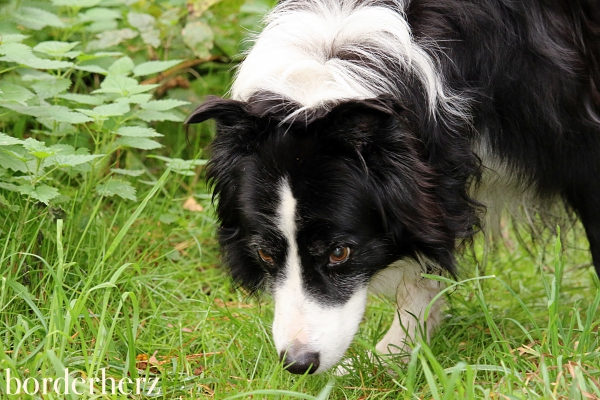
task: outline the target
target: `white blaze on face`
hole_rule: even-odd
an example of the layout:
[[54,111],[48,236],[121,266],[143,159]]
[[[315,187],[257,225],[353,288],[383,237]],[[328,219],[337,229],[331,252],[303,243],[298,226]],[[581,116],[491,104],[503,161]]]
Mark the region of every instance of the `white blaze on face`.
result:
[[293,343],[295,351],[318,352],[320,363],[317,373],[327,370],[341,359],[357,331],[365,309],[367,294],[366,285],[357,289],[350,299],[344,304],[332,306],[321,304],[310,296],[303,287],[302,270],[296,239],[296,200],[293,196],[288,181],[284,180],[280,188],[280,203],[278,211],[278,227],[286,239],[288,250],[282,273],[283,277],[275,283],[273,291],[275,302],[275,315],[273,325],[274,342],[278,353],[288,351]]

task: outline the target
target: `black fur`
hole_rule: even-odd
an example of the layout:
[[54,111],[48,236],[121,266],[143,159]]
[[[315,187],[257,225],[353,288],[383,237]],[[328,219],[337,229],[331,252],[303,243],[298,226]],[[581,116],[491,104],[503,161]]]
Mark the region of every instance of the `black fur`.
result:
[[[248,102],[210,98],[193,113],[186,123],[197,123],[214,117],[219,131],[213,143],[208,178],[218,199],[219,236],[225,259],[235,280],[252,291],[278,279],[279,271],[259,260],[257,248],[272,248],[275,264],[286,257],[286,243],[267,221],[273,218],[277,207],[277,184],[286,177],[298,202],[298,241],[306,288],[327,303],[345,302],[358,282],[363,283],[388,264],[403,257],[425,258],[454,274],[455,268],[454,252],[457,245],[479,230],[479,204],[469,196],[470,188],[479,180],[483,167],[475,151],[483,148],[541,198],[561,197],[580,216],[589,239],[596,270],[600,273],[600,38],[600,0],[412,0],[405,11],[415,38],[439,63],[439,73],[453,93],[465,98],[469,119],[439,111],[435,118],[429,113],[423,89],[408,72],[391,69],[390,76],[402,83],[403,98],[380,97],[376,99],[348,101],[305,112],[291,121],[285,119],[300,105],[258,93]],[[336,244],[350,245],[356,253],[341,271],[327,267],[326,254]]]
[[504,162],[523,183],[532,187],[540,197],[560,196],[580,216],[587,232],[596,270],[600,274],[600,188],[600,29],[600,0],[531,1],[490,0],[462,1],[436,0],[432,1],[411,1],[408,11],[408,17],[417,41],[433,39],[439,45],[435,52],[446,80],[456,92],[469,94],[477,140],[486,144],[493,156]]
[[[259,246],[277,250],[274,254],[276,262],[285,259],[285,241],[268,221],[274,217],[278,199],[277,185],[284,176],[289,179],[300,208],[298,241],[303,265],[313,265],[304,271],[308,290],[330,303],[347,301],[358,281],[365,282],[375,273],[397,259],[408,256],[424,255],[450,271],[454,271],[454,250],[456,238],[469,236],[475,220],[470,208],[458,196],[466,196],[464,185],[457,187],[454,179],[449,179],[435,172],[424,155],[424,144],[414,136],[414,129],[405,111],[394,106],[387,98],[345,102],[326,112],[318,110],[289,124],[280,122],[296,105],[284,102],[283,113],[265,112],[259,99],[249,105],[235,101],[211,98],[194,112],[189,122],[213,118],[217,120],[219,132],[212,145],[212,155],[208,171],[209,182],[214,184],[214,193],[218,198],[217,211],[220,221],[219,238],[234,279],[250,290],[260,289],[266,272],[276,279],[278,270],[269,270],[255,253]],[[351,261],[344,265],[343,272],[325,267],[330,247],[338,243],[351,245],[355,251]],[[440,202],[438,191],[457,191],[455,198],[449,196]],[[453,207],[461,212],[454,215],[447,211]]]

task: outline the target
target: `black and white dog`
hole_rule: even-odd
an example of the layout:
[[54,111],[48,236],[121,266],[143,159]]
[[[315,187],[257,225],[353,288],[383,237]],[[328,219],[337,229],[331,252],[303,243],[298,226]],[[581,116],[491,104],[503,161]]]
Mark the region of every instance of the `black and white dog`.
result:
[[479,209],[501,207],[496,196],[480,188],[487,186],[494,193],[511,193],[544,202],[562,202],[579,216],[587,233],[596,270],[600,272],[600,0],[284,0],[268,15],[266,27],[239,68],[229,99],[210,98],[189,116],[188,124],[215,118],[218,129],[207,174],[218,200],[219,239],[233,279],[251,291],[267,289],[275,296],[274,343],[287,368],[293,373],[320,373],[337,364],[350,344],[363,315],[369,287],[396,297],[398,310],[392,326],[376,348],[383,353],[402,353],[417,334],[430,335],[440,318],[439,305],[434,304],[425,327],[422,320],[425,308],[441,288],[420,275],[428,270],[455,272],[455,250],[481,228]]

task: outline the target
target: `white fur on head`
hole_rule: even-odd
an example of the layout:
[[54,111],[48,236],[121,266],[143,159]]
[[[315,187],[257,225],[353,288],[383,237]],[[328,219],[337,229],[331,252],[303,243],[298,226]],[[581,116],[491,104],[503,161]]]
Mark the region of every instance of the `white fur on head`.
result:
[[293,344],[296,349],[302,349],[306,352],[318,352],[320,363],[316,373],[322,372],[330,368],[341,359],[357,331],[365,309],[367,296],[367,287],[359,288],[347,302],[340,306],[330,306],[319,303],[312,299],[303,287],[302,272],[296,239],[296,201],[286,180],[284,180],[280,189],[280,203],[278,211],[278,226],[286,240],[288,247],[287,259],[285,263],[284,277],[273,284],[273,293],[275,301],[275,315],[273,325],[273,335],[277,353],[286,352]]
[[[267,24],[239,69],[232,88],[232,97],[246,102],[254,93],[265,91],[277,94],[296,101],[306,108],[313,108],[344,100],[372,98],[385,94],[400,98],[398,81],[390,78],[394,73],[388,65],[396,65],[399,72],[408,71],[417,76],[426,91],[430,109],[434,115],[438,106],[453,114],[462,114],[459,98],[445,95],[442,81],[434,60],[413,40],[410,27],[404,16],[405,0],[390,0],[385,6],[375,0],[286,0],[278,5],[266,19]],[[348,59],[336,57],[341,51],[359,56]]]

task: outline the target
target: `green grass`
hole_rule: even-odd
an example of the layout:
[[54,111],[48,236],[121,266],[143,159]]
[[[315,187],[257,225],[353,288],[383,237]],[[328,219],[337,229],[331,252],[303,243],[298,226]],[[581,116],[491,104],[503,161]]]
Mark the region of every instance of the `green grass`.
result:
[[[234,290],[219,264],[209,194],[197,177],[182,177],[166,171],[138,193],[139,203],[90,196],[71,202],[64,220],[53,220],[49,207],[29,207],[27,215],[2,210],[0,252],[3,274],[0,284],[0,371],[10,368],[12,378],[59,378],[67,367],[72,378],[101,376],[103,372],[112,378],[159,377],[160,398],[265,398],[315,399],[454,398],[594,398],[600,395],[599,286],[586,251],[564,247],[554,238],[548,246],[537,245],[540,255],[532,257],[523,247],[509,243],[490,253],[484,272],[474,259],[464,259],[461,283],[448,281],[446,318],[430,344],[417,343],[407,364],[381,365],[366,355],[388,328],[393,312],[392,304],[377,298],[371,299],[363,325],[348,355],[357,373],[336,378],[330,373],[317,376],[293,376],[280,368],[269,332],[274,308],[268,296],[248,297],[244,292]],[[188,212],[182,207],[189,190],[204,208],[203,212]],[[6,389],[5,374],[0,374],[0,391]],[[15,196],[10,200],[26,209],[26,203]],[[583,242],[570,236],[568,245]],[[576,228],[571,236],[582,236]],[[64,398],[49,394],[43,398]]]

